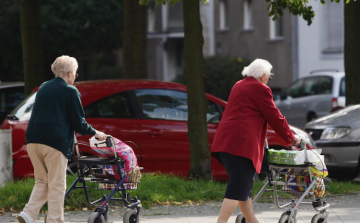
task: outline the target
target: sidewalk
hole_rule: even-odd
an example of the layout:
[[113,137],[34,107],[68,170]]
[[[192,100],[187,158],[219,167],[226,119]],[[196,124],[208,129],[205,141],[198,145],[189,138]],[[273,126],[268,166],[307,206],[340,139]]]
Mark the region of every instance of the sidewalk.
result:
[[[216,223],[217,216],[221,207],[221,202],[212,202],[202,205],[163,206],[156,206],[149,209],[142,208],[140,214],[140,222],[157,223]],[[351,195],[326,197],[326,201],[331,205],[329,209],[329,217],[328,222],[333,223],[356,223],[360,222],[360,194],[349,194]],[[260,223],[278,223],[280,216],[286,210],[277,208],[274,203],[256,203],[254,206],[255,213]],[[66,212],[65,219],[66,223],[75,222],[82,223],[86,223],[91,213],[90,211],[78,211],[76,212]],[[298,212],[297,219],[297,223],[310,223],[312,218],[317,212],[310,206],[302,206],[306,209],[301,208]],[[126,209],[122,208],[109,209],[109,222],[118,223],[122,223],[122,217]],[[13,222],[17,222],[16,217],[18,213],[7,213],[0,217],[0,222],[8,223]],[[235,222],[236,217],[239,212],[238,208],[228,222]],[[36,221],[37,223],[44,222],[44,215],[40,215]]]

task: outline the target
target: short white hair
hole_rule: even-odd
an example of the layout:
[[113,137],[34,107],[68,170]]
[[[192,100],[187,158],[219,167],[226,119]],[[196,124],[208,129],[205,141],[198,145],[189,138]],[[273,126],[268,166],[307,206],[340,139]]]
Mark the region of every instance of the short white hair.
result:
[[257,79],[261,77],[263,74],[272,75],[273,75],[271,72],[273,66],[266,60],[260,59],[255,59],[251,64],[243,69],[242,74],[244,76],[251,76]]
[[67,73],[71,71],[75,71],[78,69],[78,65],[77,61],[74,57],[66,56],[68,55],[64,55],[57,58],[56,59],[51,66],[51,69],[56,77],[60,76],[64,76]]

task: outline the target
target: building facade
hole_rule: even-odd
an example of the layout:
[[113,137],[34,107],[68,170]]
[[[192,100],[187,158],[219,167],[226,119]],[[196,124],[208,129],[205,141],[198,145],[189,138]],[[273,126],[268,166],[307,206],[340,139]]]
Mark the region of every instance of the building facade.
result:
[[[201,3],[200,10],[203,28],[204,44],[204,57],[217,55],[232,56],[250,60],[260,58],[268,60],[273,66],[274,78],[268,85],[274,89],[284,88],[299,77],[309,75],[310,71],[317,69],[334,69],[343,70],[343,40],[344,36],[343,21],[343,5],[329,2],[323,5],[318,1],[309,0],[315,11],[316,15],[312,25],[308,26],[302,18],[293,16],[285,9],[283,15],[274,21],[268,15],[268,3],[264,1],[244,0],[213,0],[206,4]],[[182,3],[178,2],[174,6],[166,5],[157,5],[150,3],[148,11],[148,75],[150,79],[172,81],[177,75],[182,74],[184,69],[183,48],[184,31],[183,26],[183,12]]]

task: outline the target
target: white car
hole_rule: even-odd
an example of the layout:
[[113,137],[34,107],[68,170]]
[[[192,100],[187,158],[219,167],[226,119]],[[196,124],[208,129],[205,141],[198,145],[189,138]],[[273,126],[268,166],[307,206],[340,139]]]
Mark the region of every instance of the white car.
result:
[[291,84],[283,93],[280,100],[275,101],[276,105],[284,116],[285,116],[289,124],[290,124],[303,129],[306,123],[345,107],[345,73],[332,70],[319,70],[315,71],[312,71],[309,76],[300,78]]

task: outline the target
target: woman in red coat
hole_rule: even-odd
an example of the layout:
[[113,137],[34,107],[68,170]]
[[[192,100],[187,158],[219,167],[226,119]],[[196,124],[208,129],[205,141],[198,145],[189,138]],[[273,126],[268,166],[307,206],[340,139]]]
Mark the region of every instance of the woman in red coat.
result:
[[231,91],[228,102],[214,139],[211,152],[225,168],[229,176],[229,181],[226,190],[225,196],[217,223],[227,222],[238,205],[245,218],[247,223],[258,223],[253,211],[251,196],[251,191],[256,173],[260,173],[263,158],[267,127],[269,123],[277,134],[281,136],[289,145],[300,143],[300,138],[291,131],[285,118],[276,107],[273,100],[271,89],[266,85],[271,77],[271,73],[272,66],[268,61],[260,59],[255,59],[249,66],[244,68],[242,75],[246,77],[234,85]]

